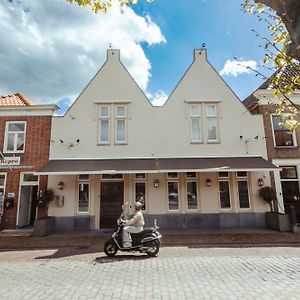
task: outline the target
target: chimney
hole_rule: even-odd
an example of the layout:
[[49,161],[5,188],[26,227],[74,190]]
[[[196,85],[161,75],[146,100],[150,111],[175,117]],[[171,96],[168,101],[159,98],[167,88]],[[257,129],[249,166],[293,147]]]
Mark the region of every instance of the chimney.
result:
[[194,58],[195,62],[197,60],[206,61],[207,59],[207,50],[206,48],[202,48],[200,49],[194,49]]
[[108,49],[107,52],[107,60],[115,59],[120,60],[120,50],[118,49]]

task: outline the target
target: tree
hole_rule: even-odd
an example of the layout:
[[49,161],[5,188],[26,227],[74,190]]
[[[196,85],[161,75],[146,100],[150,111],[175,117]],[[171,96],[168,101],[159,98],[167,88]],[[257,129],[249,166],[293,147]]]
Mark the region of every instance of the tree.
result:
[[[275,114],[279,115],[283,120],[283,125],[289,129],[293,130],[300,126],[300,105],[294,101],[292,96],[300,96],[300,35],[299,31],[300,17],[300,0],[244,0],[243,7],[244,12],[252,13],[257,17],[259,21],[265,21],[269,29],[273,40],[267,38],[254,30],[252,30],[264,43],[265,54],[264,63],[264,67],[270,70],[274,70],[274,74],[269,80],[270,85],[274,90],[274,94],[280,101],[271,104],[276,107]],[[265,80],[269,79],[263,73],[252,69],[257,75],[262,76]]]
[[[107,11],[112,5],[113,0],[66,0],[67,2],[74,3],[74,2],[83,7],[90,7],[94,13],[103,12],[101,13],[106,13]],[[131,4],[135,4],[139,1],[137,0],[119,0],[120,5],[122,6]],[[149,3],[150,3],[154,0],[145,0]]]

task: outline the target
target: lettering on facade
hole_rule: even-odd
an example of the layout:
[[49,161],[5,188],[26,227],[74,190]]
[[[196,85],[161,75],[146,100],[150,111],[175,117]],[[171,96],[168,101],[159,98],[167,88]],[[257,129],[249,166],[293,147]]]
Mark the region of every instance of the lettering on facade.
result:
[[14,166],[19,166],[20,164],[20,157],[2,157],[4,158],[0,158],[0,167],[9,166],[7,167]]

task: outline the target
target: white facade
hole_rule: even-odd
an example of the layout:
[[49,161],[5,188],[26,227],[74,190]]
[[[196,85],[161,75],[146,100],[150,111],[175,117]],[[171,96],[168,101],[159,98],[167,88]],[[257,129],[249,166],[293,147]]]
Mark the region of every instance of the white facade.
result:
[[[50,160],[85,160],[126,159],[130,158],[141,159],[198,157],[220,158],[261,156],[266,160],[267,156],[262,117],[250,114],[232,91],[208,62],[206,56],[206,49],[194,50],[194,59],[191,65],[163,107],[154,107],[121,63],[119,50],[109,50],[106,62],[63,117],[53,117],[50,153]],[[72,169],[48,172],[48,186],[56,190],[57,195],[64,196],[64,206],[50,203],[49,214],[61,219],[60,229],[76,228],[75,224],[83,216],[89,217],[89,228],[101,228],[101,192],[106,182],[123,182],[123,192],[122,201],[132,203],[136,198],[135,191],[136,183],[145,183],[146,218],[150,222],[155,216],[166,227],[172,226],[177,227],[252,226],[264,226],[263,213],[268,210],[268,206],[257,195],[258,186],[257,182],[260,177],[264,180],[265,185],[269,184],[269,169],[245,167],[246,173],[242,173],[243,169],[233,169],[227,166],[223,168],[198,170],[192,174],[185,174],[196,170],[182,167],[166,170],[133,170],[124,173],[122,178],[102,179],[103,174],[116,174],[115,170],[98,170],[78,172]],[[78,211],[78,199],[80,190],[89,189],[89,203],[87,211],[83,212]],[[220,187],[223,181],[228,182],[230,201],[225,208],[220,206]],[[249,206],[241,208],[239,200],[239,189],[248,189]],[[172,186],[178,189],[176,195],[178,202],[171,210],[169,199]],[[191,188],[196,194],[197,201],[189,205],[187,192]],[[89,174],[89,178],[79,180],[78,174]],[[63,190],[57,190],[58,182],[64,182]],[[219,177],[219,171],[229,172],[225,177]],[[145,173],[145,178],[136,178],[136,173]],[[177,176],[170,174],[168,179],[168,172],[177,172]],[[158,181],[159,187],[154,187],[154,181]],[[210,178],[211,184],[206,182]]]

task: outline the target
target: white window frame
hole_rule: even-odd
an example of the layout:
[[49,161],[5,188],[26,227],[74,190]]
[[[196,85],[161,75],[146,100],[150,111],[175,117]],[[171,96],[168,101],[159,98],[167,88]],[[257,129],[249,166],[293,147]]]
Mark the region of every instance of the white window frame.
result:
[[[218,109],[218,104],[216,103],[206,103],[205,108],[206,106],[206,123],[207,143],[218,143],[219,141],[219,126]],[[209,125],[209,120],[215,120],[216,122],[216,139],[209,139],[209,128],[208,123]],[[209,115],[208,112],[208,107],[210,106],[214,106],[215,108],[215,115]]]
[[[98,126],[99,130],[98,135],[98,143],[101,145],[110,145],[111,143],[111,105],[104,104],[98,106],[98,119],[99,117]],[[102,141],[101,138],[101,129],[102,131],[101,125],[101,121],[108,121],[108,141]],[[101,108],[103,107],[107,107],[108,109],[108,115],[106,116],[102,116],[101,113]]]
[[[191,139],[191,143],[203,143],[203,124],[202,111],[202,107],[201,103],[191,103],[189,108],[190,116],[190,129]],[[199,139],[193,139],[193,127],[192,122],[193,124],[193,120],[199,121],[198,122],[199,128],[199,132],[200,136]],[[193,114],[192,112],[192,108],[193,106],[197,106],[199,109],[199,114]]]
[[[219,203],[220,211],[232,211],[233,207],[232,204],[232,200],[231,185],[230,174],[228,171],[228,176],[226,177],[220,177],[218,172],[218,193]],[[224,182],[222,181],[226,181],[228,182],[229,192],[230,207],[224,208],[221,207],[221,203],[220,190],[220,182]]]
[[[6,122],[5,131],[4,142],[3,153],[24,153],[25,151],[26,137],[27,125],[27,121],[8,121]],[[15,134],[14,141],[14,149],[17,147],[17,141],[18,133],[24,133],[24,145],[23,150],[10,150],[7,149],[8,141],[8,129],[10,124],[24,124],[24,132],[9,132]]]
[[[122,105],[116,104],[118,105],[114,105],[114,109],[115,123],[114,121],[115,129],[115,133],[114,131],[115,138],[114,140],[115,144],[126,144],[127,142],[127,109],[126,105]],[[117,140],[118,132],[117,134],[118,125],[117,127],[118,121],[124,121],[124,135],[125,139],[121,141]],[[117,113],[118,107],[124,107],[124,111],[126,113],[122,116],[119,116]]]
[[[185,192],[186,202],[186,207],[187,211],[192,212],[199,211],[199,202],[200,204],[199,197],[199,190],[198,175],[196,171],[196,177],[190,178],[192,177],[187,177],[187,174],[185,174],[186,178],[185,184],[186,194]],[[194,182],[196,183],[197,201],[197,208],[189,208],[188,201],[188,191],[187,186],[189,182]]]
[[[179,177],[177,180],[172,178],[173,179],[168,179],[167,182],[167,211],[170,213],[176,212],[180,212],[180,184]],[[177,183],[178,191],[178,209],[170,209],[169,202],[169,193],[168,184],[170,183]]]
[[147,202],[148,196],[148,188],[147,179],[147,175],[146,173],[144,178],[137,178],[136,175],[138,174],[135,174],[134,177],[134,199],[136,199],[136,184],[139,183],[144,183],[145,185],[145,200],[144,198],[145,209],[142,209],[143,212],[147,212],[148,210],[148,200]]
[[3,197],[4,197],[6,185],[7,175],[5,172],[0,172],[0,175],[4,175],[4,185],[2,186],[0,186],[1,189],[2,187],[3,191]]
[[[91,187],[90,181],[88,180],[81,180],[77,182],[77,193],[76,210],[76,214],[81,215],[86,215],[90,213],[91,195],[90,196],[91,191],[90,187]],[[79,211],[79,193],[80,185],[83,185],[81,184],[86,184],[88,185],[88,189],[89,193],[88,194],[88,210],[83,212],[84,211]]]
[[[247,211],[251,210],[251,196],[250,189],[249,174],[250,173],[246,172],[246,176],[238,176],[238,172],[236,172],[236,182],[237,196],[239,208],[240,211]],[[238,182],[240,181],[246,181],[247,183],[248,196],[249,206],[248,208],[241,208],[240,206],[239,189]]]
[[[287,145],[283,146],[277,146],[276,144],[275,133],[273,120],[273,116],[275,117],[279,117],[279,116],[272,114],[270,114],[270,119],[272,131],[273,144],[275,148],[297,148],[298,145],[297,140],[296,134],[295,130],[292,131],[292,135],[293,145],[291,146]],[[288,130],[286,131],[290,131],[292,130]]]

